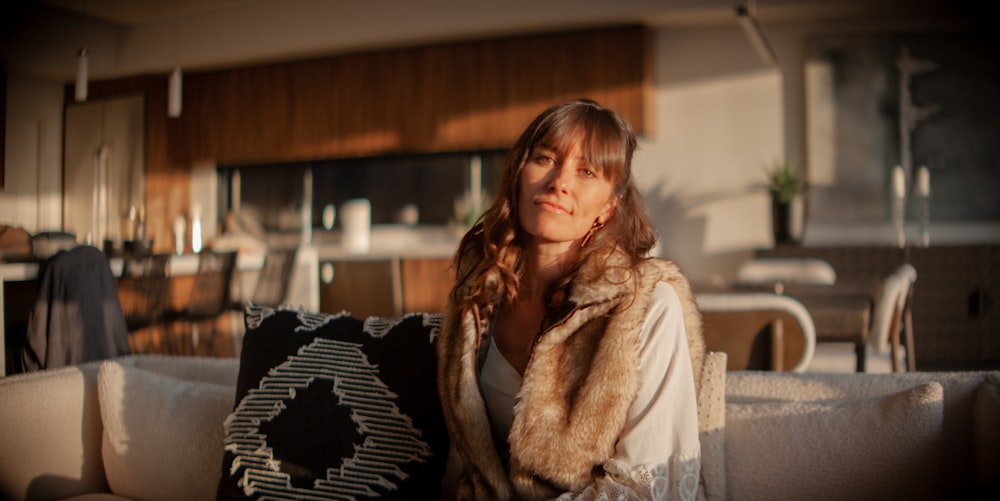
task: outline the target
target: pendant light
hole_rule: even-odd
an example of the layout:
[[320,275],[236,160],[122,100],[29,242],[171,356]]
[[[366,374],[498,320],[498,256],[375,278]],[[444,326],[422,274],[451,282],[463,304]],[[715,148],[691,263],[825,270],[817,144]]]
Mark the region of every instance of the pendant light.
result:
[[750,0],[749,5],[743,5],[737,6],[736,10],[737,20],[743,30],[750,41],[762,62],[768,65],[775,65],[777,59],[771,46],[762,31],[756,17],[756,5],[754,0]]
[[167,111],[168,117],[175,118],[181,116],[182,106],[182,73],[180,67],[176,66],[170,74],[168,85],[168,107]]
[[175,65],[169,77],[168,86],[167,115],[171,118],[176,118],[181,115],[182,107],[182,82],[183,76],[178,59],[178,44],[179,40],[178,31],[178,25],[179,7],[175,1],[174,28],[174,37]]
[[75,87],[75,102],[82,102],[86,101],[88,93],[88,65],[87,48],[81,48],[77,54],[77,69]]

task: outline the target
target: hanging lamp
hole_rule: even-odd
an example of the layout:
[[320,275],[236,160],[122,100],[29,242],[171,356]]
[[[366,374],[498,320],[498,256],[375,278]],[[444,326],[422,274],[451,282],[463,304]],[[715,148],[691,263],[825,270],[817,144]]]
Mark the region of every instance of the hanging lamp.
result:
[[77,67],[75,87],[75,102],[82,102],[86,101],[88,93],[88,65],[87,48],[81,48],[77,54]]
[[182,110],[183,93],[182,86],[183,75],[180,66],[178,54],[179,32],[179,23],[178,18],[180,10],[176,0],[174,6],[175,10],[173,22],[174,52],[175,65],[169,77],[168,86],[167,115],[171,118],[176,118],[180,117]]
[[774,65],[777,59],[771,46],[762,31],[756,17],[756,6],[754,1],[750,0],[749,5],[741,5],[736,7],[736,12],[737,20],[756,51],[761,61],[769,65]]
[[167,111],[168,117],[175,118],[181,116],[182,106],[182,72],[179,66],[176,66],[170,74],[168,85],[168,107]]

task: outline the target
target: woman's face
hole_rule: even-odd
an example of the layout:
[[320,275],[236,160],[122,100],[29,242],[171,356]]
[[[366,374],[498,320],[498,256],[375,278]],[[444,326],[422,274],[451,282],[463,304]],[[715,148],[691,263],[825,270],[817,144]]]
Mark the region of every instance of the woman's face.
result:
[[563,243],[568,247],[578,244],[597,220],[603,225],[614,211],[613,186],[606,174],[585,160],[579,141],[572,143],[566,152],[544,145],[536,146],[529,154],[520,176],[519,221],[523,229],[532,236],[536,245]]

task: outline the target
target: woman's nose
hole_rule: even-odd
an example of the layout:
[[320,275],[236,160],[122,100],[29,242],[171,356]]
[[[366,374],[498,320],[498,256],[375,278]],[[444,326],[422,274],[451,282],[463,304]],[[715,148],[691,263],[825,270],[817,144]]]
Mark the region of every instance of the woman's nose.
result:
[[555,168],[550,171],[550,179],[548,185],[549,189],[556,191],[567,191],[570,187],[572,182],[572,178],[570,174],[571,170],[564,164]]

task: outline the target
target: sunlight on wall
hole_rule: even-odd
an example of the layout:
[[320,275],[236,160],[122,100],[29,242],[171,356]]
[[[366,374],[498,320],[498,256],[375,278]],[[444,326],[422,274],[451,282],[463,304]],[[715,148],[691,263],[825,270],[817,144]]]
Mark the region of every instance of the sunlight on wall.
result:
[[832,186],[835,181],[835,165],[836,123],[833,82],[834,70],[831,64],[825,62],[809,61],[805,68],[806,95],[808,115],[807,128],[809,181],[814,186]]
[[5,156],[4,187],[0,197],[0,224],[21,227],[31,233],[38,232],[37,202],[38,184],[37,172],[38,160],[39,123],[28,120],[23,121],[9,120],[6,138],[13,144],[36,146],[32,148],[10,148]]
[[4,169],[5,185],[0,192],[0,223],[21,227],[32,233],[49,230],[60,230],[62,225],[62,84],[10,75],[8,82],[6,141]]
[[683,262],[696,278],[713,279],[757,248],[772,246],[768,197],[758,186],[765,178],[764,170],[773,162],[781,159],[783,148],[783,114],[781,76],[777,71],[764,69],[669,85],[658,85],[656,92],[656,135],[643,139],[636,160],[636,176],[640,189],[646,196],[655,225],[661,237],[661,253]]

